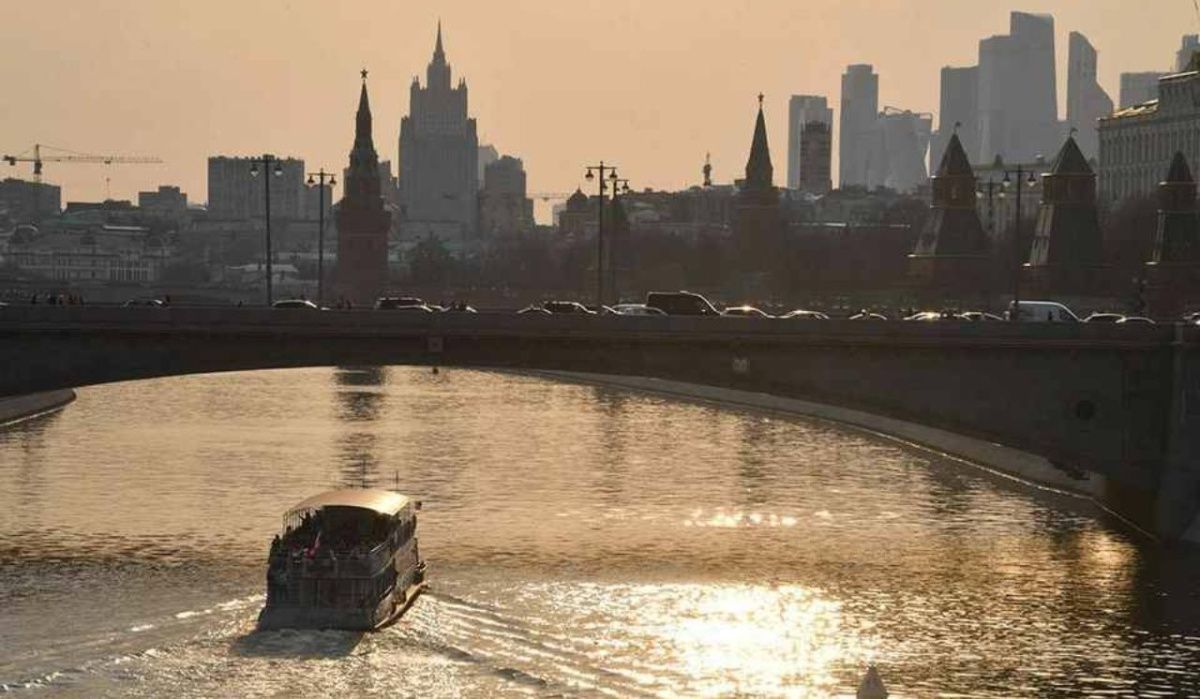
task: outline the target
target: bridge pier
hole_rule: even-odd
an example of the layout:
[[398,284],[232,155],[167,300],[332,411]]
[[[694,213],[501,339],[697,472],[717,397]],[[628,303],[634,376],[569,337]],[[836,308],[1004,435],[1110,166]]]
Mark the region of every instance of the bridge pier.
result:
[[1154,508],[1154,521],[1156,533],[1167,540],[1183,539],[1200,544],[1200,357],[1190,351],[1184,336],[1184,326],[1177,323],[1172,344],[1172,371],[1170,419],[1162,474]]

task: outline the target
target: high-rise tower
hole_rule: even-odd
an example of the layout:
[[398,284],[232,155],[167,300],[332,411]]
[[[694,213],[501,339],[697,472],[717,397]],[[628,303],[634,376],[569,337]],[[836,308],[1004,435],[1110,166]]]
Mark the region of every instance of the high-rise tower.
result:
[[815,193],[824,193],[830,190],[830,143],[833,113],[824,96],[806,95],[792,95],[789,101],[788,124],[788,143],[787,188],[795,190],[803,190]]
[[372,120],[366,83],[367,71],[362,70],[363,79],[356,119],[356,130],[354,144],[349,156],[350,164],[345,173],[343,199],[339,202],[336,217],[338,229],[338,252],[335,285],[338,294],[356,305],[370,304],[384,292],[387,283],[388,263],[388,236],[391,215],[385,210],[381,190],[378,156],[373,144]]
[[998,155],[1010,162],[1029,162],[1055,148],[1059,135],[1055,62],[1054,21],[1052,16],[1013,12],[1010,18],[1010,34],[988,37],[979,43],[979,80],[978,95],[980,152],[972,158],[977,162],[990,162]]
[[444,51],[441,26],[439,21],[434,54],[427,68],[425,87],[415,77],[411,86],[409,115],[402,119],[399,140],[399,186],[406,236],[420,237],[434,235],[453,245],[465,244],[475,237],[477,229],[477,208],[479,148],[475,120],[468,117],[468,90],[465,80],[460,79],[457,85],[452,86],[452,72]]
[[1071,32],[1069,40],[1067,119],[1071,126],[1077,129],[1077,141],[1085,157],[1094,158],[1098,156],[1098,119],[1110,115],[1113,111],[1113,102],[1097,81],[1097,52],[1085,36],[1078,32]]
[[878,99],[879,79],[870,64],[849,65],[842,77],[839,156],[840,175],[838,180],[844,185],[867,186],[872,142],[876,135],[876,123],[879,110]]

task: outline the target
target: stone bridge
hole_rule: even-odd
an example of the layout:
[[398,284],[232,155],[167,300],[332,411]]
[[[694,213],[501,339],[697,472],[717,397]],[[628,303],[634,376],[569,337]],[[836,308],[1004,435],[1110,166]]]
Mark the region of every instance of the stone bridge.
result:
[[1200,328],[1190,326],[824,321],[736,318],[536,315],[209,308],[133,308],[0,306],[0,396],[110,382],[195,373],[329,365],[429,364],[468,367],[560,370],[653,377],[762,392],[844,406],[936,427],[1043,455],[1058,464],[1106,475],[1109,505],[1168,540],[1182,536],[1200,510]]

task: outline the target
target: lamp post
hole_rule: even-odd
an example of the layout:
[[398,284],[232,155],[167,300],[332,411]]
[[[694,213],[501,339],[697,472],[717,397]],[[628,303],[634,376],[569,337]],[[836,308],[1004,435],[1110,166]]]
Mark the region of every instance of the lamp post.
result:
[[617,221],[616,216],[618,204],[618,194],[626,194],[630,191],[628,179],[618,178],[612,180],[612,199],[614,231],[609,241],[609,290],[611,298],[616,302],[620,302],[617,284],[618,268],[616,252],[617,236],[620,232],[614,227]]
[[1031,188],[1037,184],[1034,172],[1019,165],[1014,171],[1006,170],[1001,185],[1000,197],[1005,198],[1009,189],[1016,183],[1015,191],[1016,197],[1015,227],[1013,237],[1013,251],[1014,263],[1012,284],[1013,292],[1013,299],[1010,314],[1010,321],[1019,322],[1020,276],[1022,265],[1021,226],[1022,221],[1021,216],[1022,181]]
[[325,172],[322,167],[317,173],[309,173],[307,182],[310,186],[316,183],[319,187],[318,195],[319,199],[319,222],[318,235],[317,306],[324,307],[323,292],[323,276],[324,236],[325,222],[324,218],[325,206],[324,193],[325,195],[326,178],[330,187],[336,186],[337,182],[335,175]]
[[589,181],[598,178],[598,217],[597,240],[597,291],[596,304],[598,313],[603,305],[604,298],[603,221],[604,195],[606,190],[605,173],[609,173],[607,178],[615,183],[619,178],[615,166],[606,164],[601,160],[598,165],[587,166],[585,178]]
[[[271,177],[264,177],[265,207],[265,235],[266,257],[266,305],[271,308],[273,302],[273,280],[271,230],[270,183]],[[269,169],[276,178],[282,176],[283,170],[276,157],[270,154],[265,154],[260,158],[252,158],[250,171],[251,177],[257,177],[259,173],[259,164],[261,163],[264,171]],[[274,168],[269,165],[273,162],[275,163]]]

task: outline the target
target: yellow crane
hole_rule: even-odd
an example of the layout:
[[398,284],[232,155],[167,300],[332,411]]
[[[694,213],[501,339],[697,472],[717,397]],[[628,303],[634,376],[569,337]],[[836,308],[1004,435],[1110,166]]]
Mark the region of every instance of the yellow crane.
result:
[[[163,163],[161,159],[155,157],[139,156],[98,155],[75,152],[70,150],[42,144],[34,144],[32,148],[17,155],[4,155],[0,157],[11,166],[15,166],[19,162],[28,162],[33,163],[33,174],[36,182],[41,182],[43,163],[48,162],[114,164],[148,164]],[[43,149],[55,152],[43,155]]]

